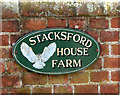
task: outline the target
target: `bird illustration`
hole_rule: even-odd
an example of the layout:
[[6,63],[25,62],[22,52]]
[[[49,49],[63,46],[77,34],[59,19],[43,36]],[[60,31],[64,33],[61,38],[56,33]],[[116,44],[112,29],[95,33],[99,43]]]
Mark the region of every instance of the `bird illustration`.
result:
[[28,46],[25,42],[22,42],[21,46],[20,47],[22,53],[28,60],[29,61],[32,63],[34,63],[32,66],[37,69],[42,69],[47,65],[43,62],[46,62],[52,55],[53,57],[53,55],[56,50],[56,43],[55,42],[51,43],[48,47],[45,47],[42,54],[35,54],[32,49],[32,48]]

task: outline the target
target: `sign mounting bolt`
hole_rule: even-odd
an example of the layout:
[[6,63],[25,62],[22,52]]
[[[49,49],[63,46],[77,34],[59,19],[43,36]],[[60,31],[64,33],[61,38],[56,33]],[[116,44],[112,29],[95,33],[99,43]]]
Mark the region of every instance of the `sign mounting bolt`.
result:
[[12,43],[12,46],[16,45],[14,44],[16,43]]

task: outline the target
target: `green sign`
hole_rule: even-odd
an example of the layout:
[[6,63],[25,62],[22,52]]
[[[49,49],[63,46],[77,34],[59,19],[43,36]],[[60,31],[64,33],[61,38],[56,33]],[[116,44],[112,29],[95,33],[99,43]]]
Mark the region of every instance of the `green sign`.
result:
[[13,51],[13,55],[16,61],[22,66],[27,69],[37,73],[46,74],[54,74],[52,75],[65,74],[72,73],[84,69],[94,63],[98,58],[100,54],[100,49],[99,45],[96,40],[89,35],[81,31],[73,29],[65,28],[52,28],[50,29],[38,30],[28,34],[19,39],[14,46]]

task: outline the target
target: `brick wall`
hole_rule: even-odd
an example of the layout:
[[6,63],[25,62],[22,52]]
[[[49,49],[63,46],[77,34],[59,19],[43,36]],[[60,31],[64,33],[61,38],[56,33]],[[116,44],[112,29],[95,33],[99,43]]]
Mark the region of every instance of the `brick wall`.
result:
[[[0,28],[1,32],[0,33],[0,71],[0,76],[2,80],[0,86],[2,93],[32,93],[47,93],[115,93],[120,93],[119,87],[120,75],[120,54],[119,50],[120,32],[119,33],[120,25],[119,26],[120,19],[119,15],[120,9],[120,4],[117,2],[79,2],[42,2],[30,0],[20,0],[19,2],[16,0],[12,0],[11,2],[1,1],[0,2],[2,6],[2,17],[0,25],[2,25]],[[54,28],[56,27],[62,27],[73,28],[77,29],[82,30],[90,35],[97,40],[100,45],[101,50],[99,59],[92,65],[84,70],[75,73],[63,75],[47,75],[37,74],[33,72],[27,70],[17,64],[13,58],[12,53],[12,48],[14,44],[18,39],[24,35],[33,31],[48,28]]]

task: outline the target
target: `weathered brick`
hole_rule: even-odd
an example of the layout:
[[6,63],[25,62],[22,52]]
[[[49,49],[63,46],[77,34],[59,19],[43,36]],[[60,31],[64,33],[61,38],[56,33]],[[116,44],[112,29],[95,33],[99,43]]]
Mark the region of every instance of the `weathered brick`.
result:
[[70,19],[69,22],[69,27],[71,28],[80,29],[84,28],[85,24],[85,20],[83,19]]
[[111,21],[111,27],[114,28],[120,28],[119,21],[120,23],[120,17],[116,18],[112,18]]
[[32,94],[33,92],[33,94],[36,93],[52,93],[52,88],[50,87],[37,87],[33,88]]
[[[31,89],[29,87],[22,87],[22,88],[12,88],[12,89],[10,89],[10,92],[11,94],[15,94],[16,95],[17,94],[20,95],[20,94],[30,94],[31,93]],[[16,94],[15,94],[16,93]]]
[[66,20],[64,19],[60,19],[48,18],[48,28],[63,27],[66,27]]
[[117,31],[101,31],[100,34],[100,40],[103,42],[118,41],[119,39],[119,32]]
[[80,6],[78,7],[77,8],[77,16],[82,16],[80,15],[84,16],[82,15],[86,16],[93,15],[99,16],[97,15],[106,15],[106,13],[104,13],[104,7],[102,3],[101,4],[100,2],[98,7],[98,3],[92,2],[77,2],[76,4]]
[[103,44],[101,45],[100,46],[100,54],[101,56],[105,55],[109,55],[109,49],[108,45]]
[[99,36],[99,32],[97,31],[86,31],[84,32],[90,35],[96,40],[98,41]]
[[0,58],[12,58],[13,57],[12,54],[12,49],[10,48],[0,48],[0,53],[1,51]]
[[23,29],[28,31],[32,31],[36,30],[45,29],[46,27],[46,19],[22,19],[22,21]]
[[66,3],[58,2],[60,3],[56,2],[58,3],[54,2],[24,2],[24,0],[20,0],[22,1],[21,4],[21,14],[24,16],[73,16],[74,15],[73,10],[73,6],[72,8],[70,3]]
[[94,29],[108,29],[109,28],[109,24],[107,19],[103,18],[90,18],[90,27]]
[[1,38],[0,45],[3,46],[8,46],[9,44],[9,36],[7,35],[0,35],[0,40]]
[[65,85],[61,86],[55,86],[54,89],[54,93],[72,93],[73,91],[72,92],[72,87],[68,85],[63,86]]
[[13,75],[4,75],[6,76],[2,76],[2,86],[5,87],[11,87],[12,85],[12,87],[16,86],[20,86],[20,80],[19,76]]
[[120,71],[115,71],[111,72],[111,80],[114,81],[120,81]]
[[112,51],[111,54],[114,55],[120,55],[120,51],[118,51],[118,49],[120,46],[120,44],[114,44],[116,45],[111,45],[112,49],[110,50]]
[[5,95],[9,92],[8,91],[7,89],[0,89],[1,90],[0,93],[1,95]]
[[17,41],[20,37],[19,35],[12,35],[10,36],[11,44],[12,46],[12,43],[16,43]]
[[[106,15],[118,15],[117,9],[119,9],[118,4],[119,3],[115,2],[106,7],[102,2],[99,2],[99,4],[95,2],[75,2],[73,3],[68,1],[67,3],[65,2],[41,2],[37,1],[31,2],[33,1],[28,0],[28,2],[23,1],[25,0],[20,0],[22,1],[21,4],[20,8],[21,10],[21,14],[24,16],[75,16],[73,15],[81,16],[86,15],[84,16],[89,15],[87,16],[92,15],[96,16],[101,15],[105,16]],[[106,10],[107,7],[109,7],[109,10]]]
[[99,59],[89,67],[87,69],[91,70],[92,69],[101,69],[102,67],[102,61],[99,57]]
[[104,68],[119,68],[118,64],[119,65],[118,63],[120,59],[118,58],[104,58]]
[[87,7],[87,3],[80,2],[76,3],[80,5],[81,6],[77,7],[77,12],[78,16],[83,15],[88,15],[89,13]]
[[98,93],[98,86],[96,85],[77,85],[79,86],[75,86],[75,93]]
[[118,93],[119,92],[119,88],[118,84],[114,85],[116,84],[107,84],[105,85],[101,85],[100,88],[100,92],[103,93]]
[[25,74],[22,76],[22,80],[24,85],[46,85],[47,83],[47,75],[44,75],[32,73],[30,74]]
[[65,3],[61,2],[56,2],[58,3],[54,2],[50,2],[49,6],[48,7],[48,16],[74,16],[75,14],[74,10],[75,6],[72,6],[74,5],[70,3],[72,2],[66,2],[68,3],[63,2]]
[[78,72],[70,74],[69,73],[70,83],[87,83],[88,81],[89,73],[87,72]]
[[68,83],[68,75],[49,75],[49,84],[63,84]]
[[27,72],[27,70],[14,61],[8,61],[7,63],[6,61],[7,67],[7,72],[10,73],[16,73]]
[[36,2],[25,2],[21,0],[21,15],[26,16],[45,16],[45,13],[48,11],[45,11],[49,9],[47,9],[48,5],[47,2],[42,3],[38,2],[40,3]]
[[2,21],[2,32],[19,32],[19,21],[17,20],[13,20],[15,21]]
[[2,95],[2,89],[0,89],[0,95]]
[[101,82],[108,81],[109,80],[108,73],[109,75],[108,71],[99,71],[97,72],[91,72],[91,73],[90,77],[92,82]]
[[3,62],[0,62],[0,74],[3,74],[5,71],[5,66]]
[[[115,16],[119,14],[120,13],[116,10],[119,10],[119,7],[117,2],[111,2],[111,4],[109,4],[107,3],[109,2],[104,2],[104,3],[101,1],[98,3],[94,1],[90,2],[83,2],[85,1],[81,2],[81,0],[79,3],[79,1],[73,4],[77,5],[76,10],[77,8],[77,16],[108,16],[108,15],[112,16],[110,15]],[[109,5],[107,7],[106,4],[107,4]]]
[[12,18],[20,16],[19,15],[19,12],[18,9],[19,11],[18,6],[18,1],[12,2],[14,1],[9,1],[5,2],[3,1],[1,2],[2,8],[2,16],[3,20],[5,18]]

